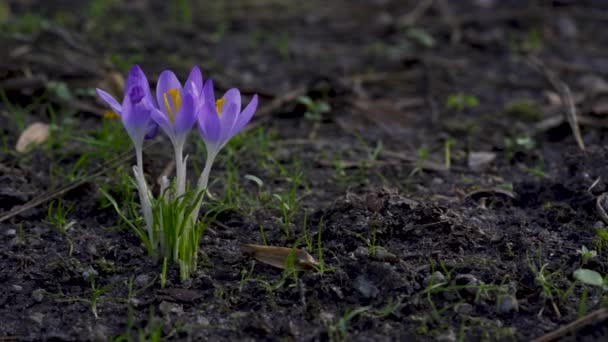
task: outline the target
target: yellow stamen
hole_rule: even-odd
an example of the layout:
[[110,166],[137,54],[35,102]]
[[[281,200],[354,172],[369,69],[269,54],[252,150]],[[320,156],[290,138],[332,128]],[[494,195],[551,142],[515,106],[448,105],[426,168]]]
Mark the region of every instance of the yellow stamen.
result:
[[103,117],[107,119],[116,119],[120,117],[116,112],[110,110],[103,112]]
[[217,100],[216,101],[216,110],[218,114],[218,116],[221,116],[222,110],[225,100],[226,99],[221,98]]
[[168,91],[168,92],[171,97],[172,98],[176,113],[180,108],[182,103],[182,101],[179,89],[172,89]]
[[[179,89],[171,89],[163,94],[164,104],[168,115],[171,122],[174,122],[175,116],[181,107],[182,101]],[[169,96],[171,99],[171,104],[169,101]],[[175,111],[175,113],[172,112]]]

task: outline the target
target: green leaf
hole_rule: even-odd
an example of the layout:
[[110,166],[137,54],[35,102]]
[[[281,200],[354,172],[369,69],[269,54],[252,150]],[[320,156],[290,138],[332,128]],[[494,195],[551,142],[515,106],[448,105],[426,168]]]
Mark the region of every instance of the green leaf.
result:
[[587,269],[578,269],[573,273],[574,278],[587,285],[601,287],[603,286],[604,282],[603,278],[601,274],[595,271]]
[[414,28],[412,28],[407,31],[407,36],[411,39],[412,39],[421,45],[428,48],[435,46],[435,40],[431,34],[430,34],[426,31],[422,29]]
[[254,175],[248,174],[244,176],[244,178],[253,182],[257,184],[260,189],[263,185],[264,184],[262,180],[258,177]]

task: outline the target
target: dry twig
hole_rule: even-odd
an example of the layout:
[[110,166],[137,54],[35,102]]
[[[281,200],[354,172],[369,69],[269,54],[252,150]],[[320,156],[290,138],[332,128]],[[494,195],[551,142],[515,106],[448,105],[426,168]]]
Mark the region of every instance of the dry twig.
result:
[[582,327],[593,323],[608,319],[608,308],[602,308],[591,313],[564,326],[563,326],[556,330],[542,336],[532,341],[533,342],[547,342],[556,341],[570,333],[572,333],[576,331]]
[[559,80],[557,76],[542,63],[538,58],[530,57],[531,64],[541,71],[547,80],[555,89],[558,93],[564,106],[564,115],[569,123],[578,147],[584,152],[585,150],[585,145],[581,133],[578,121],[575,104],[569,87],[563,81]]

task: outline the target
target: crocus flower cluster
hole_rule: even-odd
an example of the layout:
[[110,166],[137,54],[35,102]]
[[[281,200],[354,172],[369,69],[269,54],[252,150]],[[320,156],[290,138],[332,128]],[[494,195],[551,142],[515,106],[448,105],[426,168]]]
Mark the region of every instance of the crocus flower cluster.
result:
[[[166,70],[160,74],[156,88],[156,96],[152,95],[147,78],[141,68],[136,65],[131,68],[126,82],[125,93],[121,104],[105,91],[97,89],[98,94],[120,118],[135,147],[137,163],[133,168],[146,228],[145,234],[140,234],[150,253],[178,261],[182,270],[182,277],[187,277],[196,265],[196,259],[193,266],[191,260],[196,254],[198,238],[192,234],[197,222],[201,202],[207,187],[210,171],[215,158],[222,147],[250,121],[257,107],[258,99],[256,94],[246,107],[241,111],[241,95],[238,89],[230,89],[219,99],[215,98],[212,80],[204,81],[200,69],[194,66],[183,86],[172,71]],[[158,127],[169,137],[175,153],[176,178],[173,184],[167,179],[162,180],[160,196],[156,200],[149,191],[143,170],[143,141],[157,135]],[[198,126],[198,131],[205,143],[207,152],[206,163],[192,196],[187,197],[186,166],[187,158],[182,155],[187,137],[194,126]],[[171,204],[180,210],[169,211],[165,209]],[[189,256],[179,255],[187,249]],[[168,220],[167,215],[177,216]]]

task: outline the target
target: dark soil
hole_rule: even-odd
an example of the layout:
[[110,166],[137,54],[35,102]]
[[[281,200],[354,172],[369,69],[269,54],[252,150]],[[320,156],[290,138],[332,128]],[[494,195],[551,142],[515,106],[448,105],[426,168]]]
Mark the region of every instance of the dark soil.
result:
[[[607,106],[608,92],[608,3],[601,1],[391,1],[253,1],[31,1],[0,1],[0,79],[2,148],[0,158],[0,340],[155,340],[187,340],[526,341],[541,337],[585,316],[581,323],[557,335],[560,340],[600,341],[607,338],[608,315],[584,316],[608,305],[606,291],[574,280],[573,271],[584,267],[608,276],[608,230],[595,201],[608,190]],[[119,123],[103,117],[103,105],[90,93],[93,87],[108,89],[110,71],[125,73],[132,63],[140,64],[154,83],[159,72],[169,67],[183,77],[194,64],[221,89],[238,86],[247,96],[257,92],[264,99],[252,125],[223,151],[212,173],[210,209],[221,200],[233,208],[220,214],[201,238],[200,268],[189,281],[180,281],[178,267],[170,265],[166,288],[160,288],[160,266],[147,256],[135,234],[121,220],[102,194],[102,188],[124,203],[135,194],[128,178],[133,160],[106,164],[122,153],[130,157],[129,142]],[[311,253],[327,270],[291,273],[255,261],[239,249],[243,243],[306,247],[305,238],[311,239]],[[21,131],[34,120],[51,124],[51,139],[24,155],[13,150]],[[161,136],[146,151],[146,171],[152,184],[172,158],[168,141]],[[193,131],[189,147],[192,182],[205,159],[200,138]],[[567,86],[575,106],[585,152],[578,144],[566,116],[568,98]],[[330,112],[316,114],[296,99],[301,95],[331,106]],[[273,194],[294,194],[287,223]],[[65,233],[55,218],[60,206],[68,208]],[[579,251],[583,245],[598,253],[584,263]],[[244,175],[254,175],[264,182],[260,187]],[[445,145],[449,145],[450,167],[446,167]],[[11,215],[24,204],[27,210]]]

